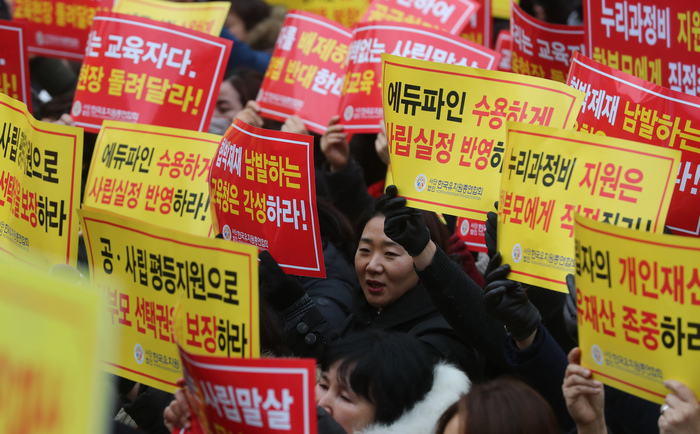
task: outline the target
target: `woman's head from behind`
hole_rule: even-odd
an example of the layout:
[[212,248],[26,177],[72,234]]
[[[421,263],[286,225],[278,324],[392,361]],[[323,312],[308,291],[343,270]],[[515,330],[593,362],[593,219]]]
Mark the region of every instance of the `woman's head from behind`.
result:
[[390,424],[395,421],[406,411],[423,398],[432,387],[434,374],[434,364],[423,344],[415,338],[404,334],[370,330],[349,336],[330,345],[321,361],[322,374],[316,388],[316,402],[349,433],[363,429],[373,423]]
[[468,394],[464,396],[444,413],[438,423],[436,434],[556,434],[560,432],[555,414],[546,400],[533,389],[522,381],[508,378],[502,378],[487,383],[474,386]]

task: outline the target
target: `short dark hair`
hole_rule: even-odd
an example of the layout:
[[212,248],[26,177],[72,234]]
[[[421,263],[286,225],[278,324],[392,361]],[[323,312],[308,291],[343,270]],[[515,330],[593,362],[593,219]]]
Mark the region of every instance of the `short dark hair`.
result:
[[528,385],[521,381],[516,379],[505,377],[481,384],[472,387],[468,394],[463,396],[459,401],[446,410],[439,420],[436,433],[442,434],[446,426],[455,414],[460,414],[460,432],[464,434],[489,433],[510,434],[555,434],[560,433],[556,417],[551,407],[543,397]]
[[340,362],[338,369],[338,381],[347,384],[355,393],[371,402],[376,408],[375,422],[386,424],[394,423],[405,411],[410,409],[425,396],[432,387],[434,376],[434,362],[424,345],[416,338],[403,333],[374,330],[367,330],[350,335],[334,342],[327,348],[321,361],[322,370],[327,371],[335,362]]

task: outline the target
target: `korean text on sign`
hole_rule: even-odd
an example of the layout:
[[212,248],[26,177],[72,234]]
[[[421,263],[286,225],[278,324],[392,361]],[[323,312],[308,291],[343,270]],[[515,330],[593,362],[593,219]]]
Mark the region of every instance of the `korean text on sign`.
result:
[[250,126],[237,119],[226,132],[214,158],[210,175],[210,195],[216,228],[225,239],[255,245],[261,250],[267,250],[287,273],[325,278],[325,273],[316,208],[316,198],[312,158],[313,142],[311,136],[266,130]]
[[231,47],[231,41],[166,23],[120,14],[110,13],[96,15],[88,39],[85,57],[79,75],[71,112],[76,124],[94,132],[98,131],[104,119],[205,131],[208,126]]
[[565,276],[574,270],[573,244],[574,218],[577,213],[596,220],[613,225],[660,233],[667,215],[680,152],[623,140],[509,122],[498,209],[498,249],[503,253],[504,263],[511,263],[512,273],[524,282],[566,292]]
[[498,198],[501,173],[503,167],[507,121],[516,121],[528,124],[566,128],[572,128],[582,100],[581,93],[560,83],[508,73],[433,63],[385,55],[383,77],[384,112],[393,176],[399,191],[413,206],[484,221],[487,212],[493,210],[493,204]]
[[579,342],[582,352],[582,365],[592,370],[595,379],[632,394],[661,404],[668,392],[662,382],[668,379],[680,380],[697,395],[700,391],[700,379],[696,367],[700,357],[700,324],[697,313],[700,303],[700,274],[698,265],[700,258],[700,244],[697,239],[655,234],[607,225],[580,216],[575,217],[576,268],[575,275]]
[[468,0],[377,0],[372,2],[362,18],[362,22],[394,22],[418,25],[440,29],[454,35],[459,35],[469,22],[471,17],[481,8],[481,4],[476,1]]
[[83,147],[83,133],[81,129],[37,121],[28,113],[25,105],[1,93],[0,96],[0,248],[21,261],[46,269],[55,264],[77,265],[78,219],[74,211],[79,203],[81,166]]
[[161,226],[201,236],[211,236],[211,222],[209,196],[207,181],[212,159],[220,140],[220,136],[192,131],[111,121],[105,121],[97,139],[85,190],[83,204],[147,222],[153,222]]
[[258,317],[257,250],[246,245],[192,235],[84,207],[80,213],[88,252],[91,279],[96,288],[104,295],[107,327],[118,332],[122,337],[119,349],[105,365],[105,370],[165,390],[176,390],[175,382],[182,374],[173,332],[173,318],[176,302],[181,299],[184,325],[179,344],[196,353],[229,357],[255,357],[259,354]]

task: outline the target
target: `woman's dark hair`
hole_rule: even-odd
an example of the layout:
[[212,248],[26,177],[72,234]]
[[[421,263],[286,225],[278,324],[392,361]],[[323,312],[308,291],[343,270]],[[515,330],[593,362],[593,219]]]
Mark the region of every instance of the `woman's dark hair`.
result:
[[[423,210],[420,211],[430,232],[430,237],[443,251],[447,251],[447,246],[450,235],[449,230],[440,220],[438,216],[434,212]],[[355,229],[356,242],[358,241],[368,221],[377,216],[386,214],[386,203],[389,198],[386,194],[382,194],[375,199],[374,206],[367,209],[358,220]]]
[[351,224],[345,215],[332,205],[330,201],[321,196],[317,196],[316,200],[319,223],[321,237],[335,246],[349,264],[353,264],[356,247],[354,232]]
[[560,432],[555,414],[545,399],[533,389],[522,381],[510,378],[500,378],[490,382],[474,386],[467,395],[463,396],[459,401],[448,408],[439,420],[436,433],[442,434],[446,426],[455,414],[460,414],[460,431],[464,434],[490,433],[509,434],[556,434]]
[[432,387],[434,376],[434,362],[424,345],[417,338],[401,333],[376,330],[366,330],[335,341],[328,347],[321,361],[321,369],[326,372],[334,363],[340,362],[337,372],[337,380],[352,389],[357,395],[366,399],[376,407],[376,422],[386,424],[394,422],[406,411],[410,409],[426,395]]
[[246,31],[249,31],[259,23],[270,16],[272,8],[264,0],[230,0],[231,6],[231,11],[240,18],[244,25]]
[[262,84],[264,77],[264,75],[258,71],[245,67],[240,67],[233,70],[230,74],[225,77],[223,81],[228,81],[234,89],[238,92],[240,102],[244,107],[249,100],[255,99]]

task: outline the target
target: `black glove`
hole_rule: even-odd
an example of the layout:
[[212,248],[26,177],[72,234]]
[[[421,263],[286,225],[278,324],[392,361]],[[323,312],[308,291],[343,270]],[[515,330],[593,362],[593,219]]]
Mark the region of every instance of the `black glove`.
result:
[[484,275],[485,282],[484,286],[485,286],[492,282],[499,280],[505,280],[507,276],[510,272],[510,265],[508,264],[501,265],[502,259],[500,252],[496,252],[493,256],[488,265]]
[[267,250],[263,250],[259,255],[259,283],[260,297],[262,298],[276,310],[282,311],[289,307],[305,295],[305,291],[299,281],[295,278],[286,274],[277,263]]
[[[487,214],[485,240],[489,256],[492,257],[496,254],[497,250],[497,233],[498,213],[490,211]],[[497,211],[498,209],[498,201],[496,201],[494,205]]]
[[576,344],[578,344],[577,321],[577,302],[575,278],[573,274],[567,274],[566,281],[569,294],[566,298],[563,309],[564,323],[567,333]]
[[414,208],[406,207],[406,199],[402,197],[397,197],[397,188],[393,184],[387,187],[386,192],[389,197],[386,203],[386,211],[384,227],[384,231],[387,236],[400,245],[407,251],[410,256],[417,256],[424,250],[430,240],[430,232],[426,226],[422,215],[420,211]]
[[523,340],[532,334],[537,328],[541,321],[541,314],[528,298],[522,285],[518,282],[510,280],[495,280],[485,286],[484,302],[487,312],[502,322],[511,334],[517,340]]

